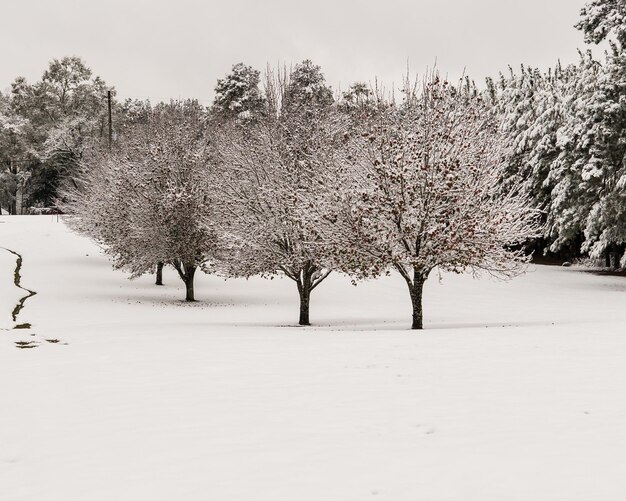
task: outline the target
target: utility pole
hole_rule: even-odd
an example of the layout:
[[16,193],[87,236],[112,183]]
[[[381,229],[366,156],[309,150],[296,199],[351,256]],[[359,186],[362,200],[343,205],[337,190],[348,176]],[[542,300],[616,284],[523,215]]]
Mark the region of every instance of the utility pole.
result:
[[112,99],[111,90],[107,90],[108,112],[108,145],[110,151],[112,147]]

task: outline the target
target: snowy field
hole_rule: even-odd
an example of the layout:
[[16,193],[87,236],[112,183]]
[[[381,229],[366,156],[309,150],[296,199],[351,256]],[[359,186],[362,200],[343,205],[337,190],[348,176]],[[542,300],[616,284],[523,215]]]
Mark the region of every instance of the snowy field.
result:
[[599,276],[572,268],[536,266],[510,284],[447,274],[440,283],[433,275],[425,287],[425,331],[410,332],[410,306],[405,283],[396,275],[354,286],[343,276],[332,276],[313,293],[310,328],[295,327],[298,310],[295,285],[287,279],[228,280],[197,274],[197,304],[182,303],[183,285],[171,269],[165,272],[166,287],[153,286],[153,276],[131,281],[112,269],[100,250],[51,216],[0,217],[0,244],[23,255],[22,286],[38,293],[26,301],[16,323],[32,323],[32,329],[12,330],[11,310],[24,293],[12,284],[16,257],[0,248],[0,439],[0,500],[56,501],[134,500],[287,501],[453,501],[619,501],[626,497],[626,277]]

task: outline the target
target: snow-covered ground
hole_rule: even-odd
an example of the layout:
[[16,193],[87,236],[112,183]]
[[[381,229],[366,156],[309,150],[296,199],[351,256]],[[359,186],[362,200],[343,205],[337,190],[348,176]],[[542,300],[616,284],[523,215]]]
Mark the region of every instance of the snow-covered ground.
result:
[[[170,269],[165,273],[166,287],[155,287],[151,276],[132,282],[111,267],[96,245],[72,233],[54,216],[0,217],[0,244],[23,255],[22,285],[38,293],[27,300],[17,322],[30,322],[33,329],[12,330],[11,311],[22,292],[13,285],[14,256],[0,249],[0,389],[0,500],[64,501],[127,500],[294,501],[421,501],[454,500],[471,501],[624,500],[626,493],[626,278],[590,274],[573,268],[531,267],[528,274],[509,283],[446,274],[441,283],[433,276],[425,286],[425,331],[411,333],[408,295],[403,281],[395,275],[353,287],[346,277],[332,276],[313,293],[311,317],[315,327],[298,328],[296,287],[287,279],[224,280],[201,274],[197,276],[197,304],[184,304],[182,284]],[[32,342],[35,348],[17,349],[16,341]]]

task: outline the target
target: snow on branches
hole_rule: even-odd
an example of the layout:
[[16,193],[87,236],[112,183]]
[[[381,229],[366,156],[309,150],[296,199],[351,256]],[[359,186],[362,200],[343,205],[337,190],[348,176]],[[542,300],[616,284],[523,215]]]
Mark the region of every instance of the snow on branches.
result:
[[504,167],[508,149],[493,112],[473,88],[456,88],[432,74],[419,89],[407,90],[404,103],[385,102],[380,96],[368,97],[366,106],[340,106],[329,100],[330,93],[318,68],[307,61],[293,70],[267,74],[262,99],[263,109],[254,116],[215,117],[194,103],[161,105],[150,111],[148,119],[130,125],[111,151],[98,154],[90,163],[80,190],[73,192],[74,226],[103,244],[117,266],[136,276],[152,271],[160,262],[174,266],[187,286],[187,300],[194,300],[193,279],[196,269],[203,265],[228,276],[284,275],[296,283],[300,301],[300,325],[309,325],[310,294],[334,269],[362,279],[396,269],[407,283],[413,307],[413,328],[423,328],[422,287],[433,268],[456,272],[481,270],[506,279],[521,273],[528,259],[523,244],[539,234],[538,218],[517,176],[508,177]]
[[397,270],[407,283],[413,306],[413,328],[419,329],[423,326],[421,300],[423,283],[434,268],[455,272],[483,270],[502,278],[510,278],[520,273],[529,259],[521,247],[527,240],[538,235],[537,211],[533,209],[520,181],[509,179],[504,190],[501,183],[507,149],[491,112],[477,95],[453,87],[433,75],[425,80],[419,91],[409,91],[403,104],[390,103],[385,109],[368,117],[353,133],[358,136],[351,144],[351,166],[337,186],[343,200],[343,211],[337,216],[346,218],[350,231],[334,239],[335,264],[342,270],[361,277],[376,276],[391,268]]
[[[304,68],[308,71],[304,89],[299,88],[300,80],[292,79],[285,73],[268,75],[266,83],[266,112],[256,120],[232,123],[221,136],[220,149],[223,161],[216,184],[220,186],[220,196],[216,203],[220,210],[224,240],[228,243],[231,253],[222,261],[229,274],[241,276],[283,274],[296,282],[300,298],[300,325],[309,325],[309,295],[329,274],[322,242],[317,231],[316,208],[325,198],[337,170],[342,163],[344,151],[342,144],[348,121],[318,96],[330,94],[318,90],[324,77],[309,74],[320,69],[309,64]],[[316,92],[307,99],[311,79],[317,83]],[[301,75],[304,70],[296,65],[295,75]]]
[[103,245],[117,267],[129,271],[134,277],[154,270],[158,263],[168,263],[175,268],[186,286],[186,300],[194,300],[193,280],[197,268],[211,260],[216,251],[216,237],[211,221],[211,187],[209,179],[215,156],[210,137],[210,125],[203,109],[194,101],[157,106],[153,109],[147,122],[137,124],[118,140],[113,151],[100,153],[88,162],[82,187],[72,194],[71,210],[75,216],[72,221],[74,228],[92,237]]
[[626,140],[624,134],[626,123],[626,106],[624,98],[626,90],[626,38],[623,20],[626,13],[626,4],[621,0],[592,0],[583,10],[578,28],[584,31],[588,42],[607,42],[603,60],[595,60],[591,51],[581,52],[578,64],[565,67],[558,64],[547,72],[525,67],[507,77],[502,76],[497,84],[489,81],[489,91],[512,142],[513,150],[508,160],[509,172],[525,178],[535,206],[544,211],[545,226],[541,241],[536,242],[535,246],[569,259],[585,254],[598,261],[604,257],[607,266],[615,267],[626,266]]

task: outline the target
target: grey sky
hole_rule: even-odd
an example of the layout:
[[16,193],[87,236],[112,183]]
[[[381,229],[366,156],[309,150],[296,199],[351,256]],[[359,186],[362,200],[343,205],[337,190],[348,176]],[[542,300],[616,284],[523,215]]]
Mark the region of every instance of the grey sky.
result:
[[392,81],[398,86],[409,59],[412,72],[421,72],[437,60],[437,68],[455,78],[464,70],[477,81],[523,62],[542,67],[551,66],[559,57],[565,63],[577,61],[576,49],[583,47],[582,35],[572,27],[585,0],[401,0],[361,1],[323,0],[304,2],[285,0],[244,1],[156,0],[22,0],[3,3],[0,13],[0,88],[6,88],[16,76],[22,75],[31,81],[39,78],[50,59],[70,55],[80,55],[95,72],[116,87],[121,97],[161,99],[195,97],[208,104],[217,78],[226,74],[234,63],[241,61],[261,69],[269,62],[295,63],[307,57],[322,66],[328,81],[336,89],[340,84],[344,89],[355,80],[370,81],[376,75],[389,86]]

